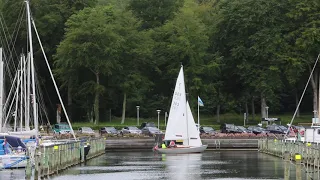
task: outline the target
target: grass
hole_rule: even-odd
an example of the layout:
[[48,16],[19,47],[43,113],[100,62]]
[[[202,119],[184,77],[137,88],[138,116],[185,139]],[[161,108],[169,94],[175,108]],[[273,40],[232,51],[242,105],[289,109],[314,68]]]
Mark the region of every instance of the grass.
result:
[[[153,122],[157,125],[158,123],[157,118],[150,118],[146,119],[142,118],[139,119],[139,125],[137,125],[137,118],[126,118],[124,124],[121,124],[121,118],[117,117],[113,117],[112,121],[101,121],[99,124],[95,125],[89,122],[78,122],[72,123],[73,129],[78,129],[78,128],[87,126],[97,130],[105,126],[113,126],[117,129],[121,129],[126,126],[135,126],[140,127],[142,122]],[[216,129],[220,129],[220,125],[223,123],[228,123],[238,125],[243,125],[243,115],[237,114],[228,113],[220,115],[220,123],[216,122],[216,117],[204,115],[200,115],[200,124],[203,126],[210,126]],[[302,114],[299,118],[295,117],[293,123],[296,125],[300,123],[311,123],[312,119],[312,114]],[[274,117],[281,118],[281,124],[285,125],[291,122],[293,114],[288,114],[274,115],[270,114],[269,117]],[[257,114],[254,121],[251,116],[248,117],[249,121],[246,125],[256,125],[261,122],[261,115]],[[164,117],[162,116],[159,120],[160,125],[160,129],[164,130],[165,128]],[[194,116],[196,123],[197,121],[197,116]]]

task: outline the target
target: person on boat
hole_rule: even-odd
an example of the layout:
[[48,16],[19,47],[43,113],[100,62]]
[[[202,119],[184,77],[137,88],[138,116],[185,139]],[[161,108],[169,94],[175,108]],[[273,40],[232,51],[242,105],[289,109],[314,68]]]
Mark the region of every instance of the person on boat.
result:
[[177,147],[176,146],[176,145],[174,141],[172,140],[171,139],[169,146],[171,148]]
[[166,147],[165,143],[163,141],[162,145],[162,149],[165,149]]

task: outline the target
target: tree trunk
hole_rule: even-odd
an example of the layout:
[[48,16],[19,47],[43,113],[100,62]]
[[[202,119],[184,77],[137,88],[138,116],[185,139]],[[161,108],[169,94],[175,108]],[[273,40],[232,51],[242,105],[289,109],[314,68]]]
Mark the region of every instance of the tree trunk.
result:
[[261,92],[261,117],[264,118],[266,117],[266,101],[265,97]]
[[91,108],[87,110],[87,114],[88,120],[91,124],[92,123],[94,122],[93,113],[92,109]]
[[254,96],[252,96],[251,102],[252,116],[252,121],[256,120],[255,119],[255,109],[254,100]]
[[298,108],[296,115],[296,117],[298,117],[299,119],[300,115],[300,111],[298,105],[299,101],[298,97],[297,88],[295,92],[296,108]]
[[218,104],[217,107],[216,111],[217,123],[220,123],[220,104]]
[[[318,90],[317,92],[318,88],[318,71],[316,68],[313,74],[312,73],[311,83],[313,91],[313,110],[316,110],[317,112],[318,106],[317,98],[318,96]],[[310,66],[309,69],[311,70]]]
[[99,73],[96,73],[96,86],[97,86],[95,94],[94,109],[95,119],[95,123],[93,124],[98,124],[99,122],[99,93],[100,95],[99,86],[100,86]]
[[72,121],[73,117],[73,109],[72,94],[72,78],[70,77],[68,81],[68,88],[67,92],[68,96],[68,113],[70,121]]
[[246,98],[245,103],[245,112],[246,114],[245,121],[248,122],[248,114],[249,116],[248,103]]
[[124,94],[123,103],[122,116],[121,124],[124,124],[125,120],[126,106],[126,96],[127,96],[125,92]]

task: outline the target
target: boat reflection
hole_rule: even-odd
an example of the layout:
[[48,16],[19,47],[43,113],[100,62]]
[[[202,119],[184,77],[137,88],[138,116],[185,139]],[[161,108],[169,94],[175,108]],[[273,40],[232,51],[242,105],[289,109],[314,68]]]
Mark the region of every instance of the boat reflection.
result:
[[162,158],[165,162],[165,173],[167,173],[168,178],[173,179],[179,180],[192,179],[196,180],[197,179],[201,179],[201,160],[202,154],[176,154],[178,155],[170,154],[162,154]]

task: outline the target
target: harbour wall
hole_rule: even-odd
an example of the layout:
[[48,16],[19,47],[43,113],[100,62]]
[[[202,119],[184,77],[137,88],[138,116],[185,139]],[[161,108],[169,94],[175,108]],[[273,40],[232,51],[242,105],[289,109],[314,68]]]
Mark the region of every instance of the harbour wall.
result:
[[[152,149],[155,145],[155,139],[153,138],[119,138],[116,137],[112,138],[106,138],[106,151],[132,150],[137,149]],[[202,139],[202,143],[208,145],[208,149],[218,149],[216,150],[223,149],[258,149],[258,140],[260,139]]]

